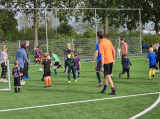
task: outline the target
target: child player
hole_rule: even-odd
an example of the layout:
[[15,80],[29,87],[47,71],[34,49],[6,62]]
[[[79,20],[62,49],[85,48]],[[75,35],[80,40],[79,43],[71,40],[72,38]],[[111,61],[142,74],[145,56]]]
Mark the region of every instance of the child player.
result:
[[133,66],[130,61],[128,57],[127,59],[128,54],[129,53],[125,52],[121,55],[123,56],[122,60],[123,72],[119,74],[119,79],[126,71],[127,73],[127,78],[130,79],[130,77],[129,70],[130,70],[129,63],[132,67],[133,69]]
[[152,79],[156,78],[155,77],[155,73],[156,63],[156,59],[157,55],[154,53],[153,52],[153,48],[149,48],[149,53],[145,62],[145,64],[148,60],[149,58],[149,69],[150,67],[149,74],[149,81],[151,78],[151,70],[152,72]]
[[49,52],[46,52],[42,55],[44,56],[44,60],[42,61],[42,65],[44,68],[44,72],[45,82],[46,86],[43,87],[46,88],[51,87],[51,80],[50,76],[51,76],[50,68],[52,65],[51,61],[50,60],[49,58],[48,60]]
[[53,62],[54,66],[53,66],[55,74],[57,74],[57,73],[56,69],[60,67],[62,68],[62,66],[58,57],[57,58],[57,54],[54,54],[54,51],[52,49],[51,53],[53,60]]
[[[20,72],[20,68],[18,66],[18,61],[16,60],[15,59],[14,64],[15,66],[12,71],[12,75],[14,76],[14,83],[15,89],[15,93],[21,93],[20,89],[21,83],[21,76],[22,74]],[[17,89],[17,85],[18,87],[18,92]]]
[[65,61],[65,67],[66,69],[68,65],[68,83],[70,83],[70,79],[71,71],[72,70],[74,80],[76,83],[76,77],[75,72],[76,64],[75,60],[71,54],[71,50],[67,50],[67,59]]
[[78,56],[78,53],[74,53],[76,65],[76,67],[75,72],[77,69],[78,73],[78,78],[80,78],[80,69],[81,67],[80,58],[76,56]]

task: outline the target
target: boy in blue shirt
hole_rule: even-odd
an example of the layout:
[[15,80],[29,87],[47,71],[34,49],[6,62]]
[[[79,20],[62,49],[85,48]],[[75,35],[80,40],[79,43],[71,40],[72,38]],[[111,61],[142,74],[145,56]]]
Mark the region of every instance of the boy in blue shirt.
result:
[[130,77],[129,70],[130,70],[129,63],[133,69],[133,66],[130,61],[129,58],[127,58],[128,53],[126,52],[125,52],[121,55],[123,56],[122,60],[123,72],[119,74],[119,78],[126,72],[127,72],[127,76],[129,80],[130,78]]
[[151,78],[151,71],[152,73],[152,79],[156,78],[155,77],[155,73],[156,63],[156,59],[157,55],[154,53],[153,52],[153,48],[149,48],[149,53],[145,62],[146,63],[149,59],[149,69],[150,67],[149,74],[149,81]]

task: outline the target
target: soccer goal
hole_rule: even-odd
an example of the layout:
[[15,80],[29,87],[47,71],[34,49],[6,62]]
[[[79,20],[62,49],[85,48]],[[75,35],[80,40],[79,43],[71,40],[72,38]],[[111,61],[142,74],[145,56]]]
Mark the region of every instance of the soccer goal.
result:
[[1,65],[0,70],[0,74],[1,72],[0,77],[1,75],[0,82],[0,91],[12,90],[11,89],[11,84],[10,77],[10,73],[9,60],[6,61],[6,65],[4,60],[2,61],[1,59],[0,63],[0,67]]

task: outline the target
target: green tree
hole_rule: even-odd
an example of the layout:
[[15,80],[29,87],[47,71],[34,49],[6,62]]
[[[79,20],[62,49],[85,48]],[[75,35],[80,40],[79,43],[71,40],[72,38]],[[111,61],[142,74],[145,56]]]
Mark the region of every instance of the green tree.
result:
[[[156,27],[156,32],[158,35],[159,31],[158,23],[160,19],[160,1],[158,0],[131,0],[129,1],[125,0],[121,0],[121,2],[119,2],[119,8],[140,8],[141,10],[141,21],[143,25],[146,23],[150,22],[148,21],[153,21],[155,23]],[[137,11],[125,11],[121,16],[121,18],[128,18],[127,23],[126,21],[127,25],[127,28],[130,30],[137,28],[139,25],[139,12]]]
[[73,27],[67,24],[68,23],[63,23],[63,21],[57,28],[57,33],[60,34],[70,35],[71,36],[75,33]]
[[3,40],[12,40],[16,38],[16,35],[18,31],[16,27],[17,27],[18,24],[16,18],[15,20],[14,16],[13,12],[12,12],[8,10],[0,10],[0,15],[1,13],[0,20],[0,39]]

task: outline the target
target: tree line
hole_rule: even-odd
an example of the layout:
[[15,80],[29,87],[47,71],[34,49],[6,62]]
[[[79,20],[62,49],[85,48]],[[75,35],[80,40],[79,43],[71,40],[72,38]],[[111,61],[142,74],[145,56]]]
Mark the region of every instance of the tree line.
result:
[[[38,27],[38,18],[40,14],[43,19],[45,15],[44,12],[40,12],[39,8],[113,8],[117,9],[130,8],[137,8],[141,9],[141,18],[141,23],[139,23],[139,13],[140,11],[126,10],[127,11],[121,10],[117,11],[101,10],[97,10],[96,13],[96,19],[100,19],[99,20],[98,26],[102,26],[101,27],[107,35],[110,35],[114,33],[110,32],[110,28],[117,28],[121,26],[127,28],[129,32],[130,31],[134,31],[137,27],[138,28],[140,24],[145,25],[147,22],[152,21],[155,23],[156,27],[156,32],[158,35],[159,31],[158,22],[160,19],[160,15],[159,11],[160,7],[159,8],[160,1],[146,0],[128,0],[130,1],[122,0],[67,0],[27,0],[23,1],[19,0],[2,0],[4,1],[0,1],[0,4],[1,8],[18,8],[20,9],[15,9],[7,10],[1,9],[0,11],[1,15],[0,20],[0,40],[16,40],[29,39],[27,40],[34,39],[35,41],[35,46],[39,45],[38,44],[38,40],[45,38],[44,27]],[[83,19],[83,22],[88,21],[91,23],[95,24],[96,21],[93,19],[94,13],[95,15],[95,10],[84,10],[80,9],[74,10],[70,9],[63,9],[59,11],[61,12],[54,10],[53,12],[49,9],[46,10],[51,11],[54,15],[58,15],[59,19],[57,20],[61,21],[59,22],[64,21],[64,23],[62,23],[58,26],[60,30],[59,31],[62,33],[58,33],[58,28],[56,32],[54,28],[48,30],[48,38],[58,38],[62,35],[69,35],[65,37],[70,37],[68,36],[76,37],[85,37],[86,33],[81,34],[77,33],[72,29],[68,23],[73,18],[70,16],[74,16],[76,20]],[[34,19],[34,23],[32,27],[26,28],[26,32],[24,35],[23,30],[18,31],[17,26],[17,21],[14,17],[20,12],[26,15],[30,13],[34,14],[33,19]],[[85,31],[88,33],[89,32],[88,36],[94,37],[91,32],[91,27]],[[60,31],[65,28],[64,26],[65,25],[68,27],[70,27],[68,32],[66,29],[65,31]],[[31,10],[32,9],[27,9],[25,10],[20,8],[38,8]],[[95,32],[93,29],[92,31]],[[65,32],[67,31],[68,33]],[[57,32],[56,34],[54,33]]]

